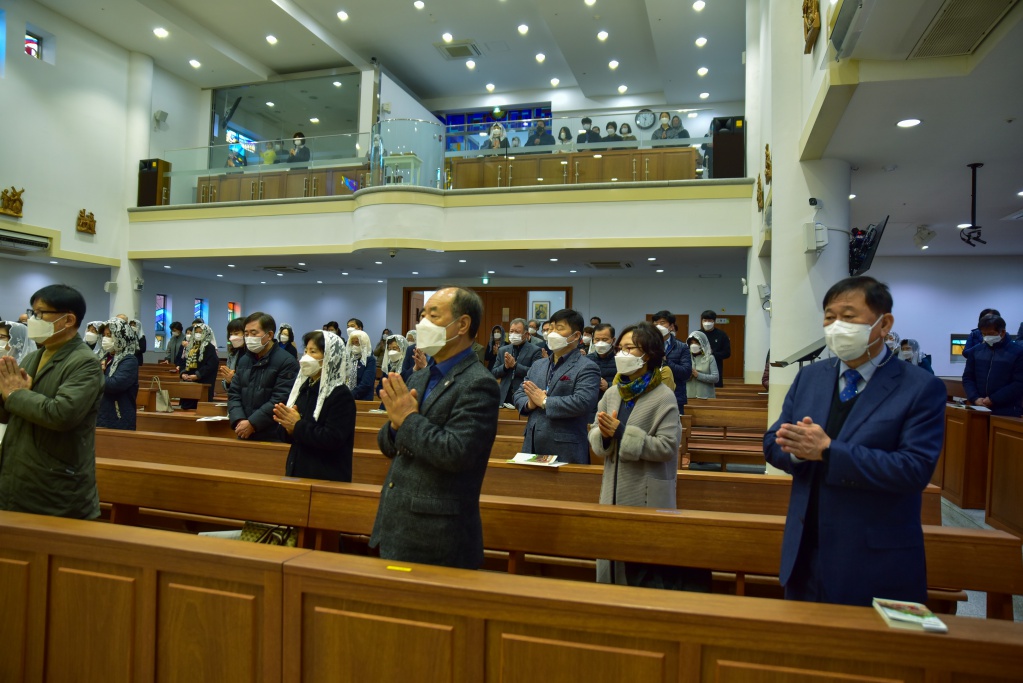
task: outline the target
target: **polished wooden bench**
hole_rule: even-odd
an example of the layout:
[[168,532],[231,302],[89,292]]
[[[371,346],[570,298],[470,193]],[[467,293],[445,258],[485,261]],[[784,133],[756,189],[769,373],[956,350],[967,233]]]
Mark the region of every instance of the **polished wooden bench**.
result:
[[759,430],[761,438],[768,426],[766,408],[760,409],[717,407],[713,405],[705,405],[701,402],[687,404],[685,413],[693,418],[693,426],[694,430],[711,427],[721,430],[721,436],[725,438],[729,437],[729,429],[738,429],[754,431]]

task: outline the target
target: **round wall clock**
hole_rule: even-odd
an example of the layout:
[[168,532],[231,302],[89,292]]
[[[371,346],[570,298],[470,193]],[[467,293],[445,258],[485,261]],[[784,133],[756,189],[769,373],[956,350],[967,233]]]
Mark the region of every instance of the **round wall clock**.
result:
[[645,108],[638,112],[635,117],[635,122],[638,128],[643,129],[649,129],[655,125],[657,118],[656,114],[649,108]]

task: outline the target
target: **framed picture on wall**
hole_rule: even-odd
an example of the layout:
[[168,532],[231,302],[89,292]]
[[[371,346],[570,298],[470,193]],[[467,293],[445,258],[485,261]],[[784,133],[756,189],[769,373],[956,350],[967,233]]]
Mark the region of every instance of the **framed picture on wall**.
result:
[[547,321],[550,315],[550,301],[532,301],[532,318],[539,321]]

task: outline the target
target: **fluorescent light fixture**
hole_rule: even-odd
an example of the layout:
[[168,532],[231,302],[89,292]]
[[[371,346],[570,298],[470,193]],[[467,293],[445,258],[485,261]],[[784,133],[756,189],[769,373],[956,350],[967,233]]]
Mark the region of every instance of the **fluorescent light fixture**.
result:
[[598,32],[597,36],[598,40],[603,41],[607,39],[609,35],[607,31],[601,30],[603,31]]
[[425,8],[425,3],[421,0],[416,0],[413,4],[416,9],[421,10]]
[[529,29],[528,25],[524,24],[520,24],[517,28],[518,32],[522,35],[526,35],[528,33]]
[[577,273],[577,270],[570,270],[569,272],[573,274]]
[[535,58],[538,63],[542,63],[545,61],[546,57],[544,53],[536,53]]
[[614,70],[618,68],[619,64],[620,63],[616,60],[611,60],[608,65],[611,70]]
[[378,280],[377,283],[382,283],[380,284],[384,283],[384,280]]
[[377,265],[382,265],[382,261],[375,261],[374,263]]
[[621,94],[625,94],[625,93],[628,89],[628,88],[625,84],[618,86],[618,92]]
[[282,273],[277,273],[276,275],[279,277],[283,277],[285,275]]
[[492,92],[495,90],[495,86],[493,83],[489,83],[485,85],[487,92]]
[[310,123],[317,124],[321,121],[316,117],[312,117],[309,119]]
[[348,276],[350,274],[347,272],[342,272],[341,274],[344,276]]
[[901,128],[909,128],[914,127],[920,124],[922,120],[912,118],[899,121],[896,125]]
[[348,20],[350,18],[349,17],[348,13],[342,10],[342,11],[337,12],[337,16],[339,20],[343,22]]
[[272,108],[275,106],[275,103],[271,101],[267,101],[269,102],[266,102],[266,106]]
[[704,47],[707,43],[707,39],[708,38],[700,36],[702,37],[698,37],[695,41],[695,45],[698,47]]
[[491,270],[490,271],[489,269],[488,274],[495,274],[495,271]]
[[707,67],[701,67],[697,70],[697,74],[701,77],[706,76],[708,72],[709,71]]
[[446,33],[442,34],[442,38],[445,43],[449,43],[452,42],[453,38],[452,34],[447,32],[444,32]]
[[316,280],[317,284],[323,284],[323,281],[321,280]]
[[699,94],[699,98],[701,99],[705,99],[709,98],[710,94],[708,92],[704,92]]
[[556,87],[559,85],[560,81],[558,78],[555,77],[550,80],[552,87]]
[[596,2],[596,0],[584,0],[584,1],[587,6],[593,6]]
[[693,9],[698,12],[701,11],[705,8],[705,4],[704,0],[697,0],[693,4]]
[[412,271],[413,276],[414,275],[418,275],[420,273],[417,271]]
[[161,27],[153,28],[154,35],[159,38],[165,38],[169,36],[169,32],[165,28]]
[[201,63],[197,60],[196,59],[192,59],[188,61],[190,62],[189,63],[193,68],[198,69],[201,67]]
[[261,281],[260,284],[264,284],[263,285],[267,284],[266,281]]
[[296,265],[300,266],[304,266],[307,264],[303,262],[300,262]]
[[465,62],[467,69],[471,70],[475,69],[476,65],[475,61],[471,59],[470,59]]
[[54,265],[58,264],[58,261],[54,260],[49,261],[50,264],[54,264]]
[[278,41],[278,39],[273,35],[271,34],[266,36],[266,41],[271,45],[276,45]]

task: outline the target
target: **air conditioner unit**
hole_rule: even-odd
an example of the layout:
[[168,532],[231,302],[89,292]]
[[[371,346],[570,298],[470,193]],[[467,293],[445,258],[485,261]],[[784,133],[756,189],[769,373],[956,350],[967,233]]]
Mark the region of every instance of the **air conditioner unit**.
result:
[[849,56],[855,48],[860,36],[866,24],[874,4],[875,0],[846,0],[841,6],[831,36],[831,41],[840,60]]
[[4,230],[0,230],[0,253],[15,255],[25,255],[40,251],[44,251],[50,249],[50,242],[48,238],[32,236],[8,231]]

